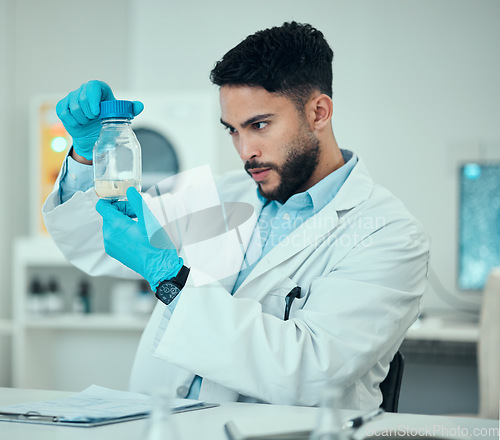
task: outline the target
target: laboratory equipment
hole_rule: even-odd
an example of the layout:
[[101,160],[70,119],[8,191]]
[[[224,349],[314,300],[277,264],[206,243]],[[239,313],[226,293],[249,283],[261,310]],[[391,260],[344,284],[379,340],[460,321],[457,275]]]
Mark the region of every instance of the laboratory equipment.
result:
[[87,314],[91,312],[91,299],[90,284],[86,279],[82,279],[79,284],[78,292],[74,299],[73,306],[73,312],[80,314]]
[[172,416],[171,401],[170,395],[164,390],[159,390],[152,395],[152,410],[147,423],[145,440],[180,440],[175,424],[174,420]]
[[46,305],[46,298],[44,289],[41,281],[39,277],[35,276],[30,280],[29,290],[26,304],[27,312],[32,316],[40,316],[46,313],[47,308]]
[[[239,165],[239,159],[237,155],[226,154],[221,158],[219,151],[232,151],[233,147],[229,138],[221,127],[219,121],[218,95],[216,91],[191,90],[161,91],[137,90],[124,90],[116,92],[121,96],[127,96],[133,99],[140,99],[144,104],[144,110],[134,123],[134,131],[141,145],[143,166],[142,183],[142,191],[145,192],[155,184],[180,172],[193,169],[206,164],[210,165],[214,173],[219,173],[229,167],[223,163],[233,156],[234,164]],[[193,115],[196,115],[196,129],[193,129]]]
[[64,308],[64,304],[60,288],[59,283],[56,278],[52,277],[48,280],[47,291],[47,312],[53,314],[59,313],[63,312]]
[[463,290],[482,290],[485,284],[486,278],[493,267],[500,266],[500,163],[468,163],[459,168],[459,183],[460,195],[459,199],[458,276],[458,287]]
[[131,121],[134,117],[132,101],[114,100],[100,102],[101,109],[99,118],[102,122],[102,128],[93,151],[94,181],[95,191],[98,197],[111,200],[126,200],[126,192],[129,187],[134,187],[140,192],[142,177],[141,147],[131,127]]
[[343,425],[340,408],[340,404],[342,396],[342,390],[338,387],[331,385],[325,388],[321,397],[320,409],[315,427],[310,436],[310,440],[347,440],[350,438],[348,433]]
[[57,117],[55,110],[57,96],[43,95],[34,97],[31,102],[30,125],[31,130],[30,137],[31,148],[30,155],[30,193],[32,205],[32,212],[30,216],[32,233],[47,233],[41,215],[41,207],[53,188],[54,184],[71,142],[71,138],[65,129],[62,123]]

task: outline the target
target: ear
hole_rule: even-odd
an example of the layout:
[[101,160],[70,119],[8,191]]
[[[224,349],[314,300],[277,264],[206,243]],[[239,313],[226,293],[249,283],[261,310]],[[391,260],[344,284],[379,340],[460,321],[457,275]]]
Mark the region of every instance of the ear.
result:
[[309,123],[311,124],[311,128],[316,131],[321,130],[330,125],[331,120],[333,113],[333,104],[332,100],[328,95],[324,94],[320,94],[311,98],[309,102],[306,105],[306,114],[307,114]]

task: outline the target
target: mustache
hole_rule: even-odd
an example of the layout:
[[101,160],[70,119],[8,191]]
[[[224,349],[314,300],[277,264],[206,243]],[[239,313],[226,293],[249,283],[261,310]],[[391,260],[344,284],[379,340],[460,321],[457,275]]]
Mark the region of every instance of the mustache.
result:
[[275,164],[268,162],[258,162],[254,160],[252,161],[246,161],[244,167],[245,171],[249,174],[249,170],[253,169],[262,168],[268,168],[277,170],[278,168]]

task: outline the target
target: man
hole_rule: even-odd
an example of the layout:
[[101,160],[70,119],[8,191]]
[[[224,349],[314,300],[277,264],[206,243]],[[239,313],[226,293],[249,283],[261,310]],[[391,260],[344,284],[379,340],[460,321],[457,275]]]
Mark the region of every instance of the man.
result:
[[[141,339],[131,377],[131,389],[143,392],[168,384],[181,395],[211,401],[247,401],[299,405],[317,405],[325,386],[342,387],[344,408],[371,409],[379,406],[382,400],[379,386],[406,332],[419,314],[420,299],[426,284],[428,245],[418,224],[392,194],[373,183],[362,160],[350,151],[339,149],[332,130],[332,52],[321,32],[312,27],[292,22],[253,34],[226,54],[211,72],[211,81],[220,87],[221,123],[227,128],[247,172],[229,173],[216,182],[221,203],[243,202],[255,208],[255,228],[245,241],[245,254],[237,264],[242,270],[231,276],[197,284],[194,275],[200,269],[186,259],[186,248],[153,247],[147,229],[152,215],[140,194],[129,188],[127,204],[97,201],[91,181],[91,150],[99,131],[97,121],[99,101],[114,98],[108,85],[94,80],[71,93],[58,104],[58,114],[73,138],[73,148],[43,209],[47,229],[70,262],[92,275],[115,274],[129,277],[135,272],[147,279],[160,298]],[[204,257],[216,265],[226,266],[231,258],[214,245]],[[137,115],[143,106],[137,101],[133,108]]]

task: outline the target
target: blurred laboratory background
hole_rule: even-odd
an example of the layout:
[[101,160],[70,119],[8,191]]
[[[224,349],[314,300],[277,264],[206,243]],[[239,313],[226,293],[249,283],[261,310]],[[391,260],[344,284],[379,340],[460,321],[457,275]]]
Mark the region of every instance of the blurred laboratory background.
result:
[[500,16],[499,0],[314,0],[194,1],[154,0],[0,0],[0,386],[79,391],[92,383],[125,390],[135,349],[153,303],[146,285],[109,278],[89,278],[66,262],[45,232],[39,211],[71,142],[55,115],[55,102],[90,79],[101,79],[111,86],[117,98],[144,100],[145,111],[133,124],[149,157],[164,157],[164,163],[145,159],[145,177],[151,180],[208,162],[216,174],[242,166],[219,122],[218,89],[209,82],[209,71],[225,52],[253,32],[292,20],[310,23],[324,33],[334,52],[333,128],[340,147],[354,150],[367,164],[375,181],[391,190],[421,222],[431,242],[429,282],[419,321],[411,328],[400,350],[406,357],[399,411],[434,414],[477,414],[480,408],[480,387],[485,375],[492,373],[484,328],[486,295],[499,296],[500,283],[491,269],[500,265]]

